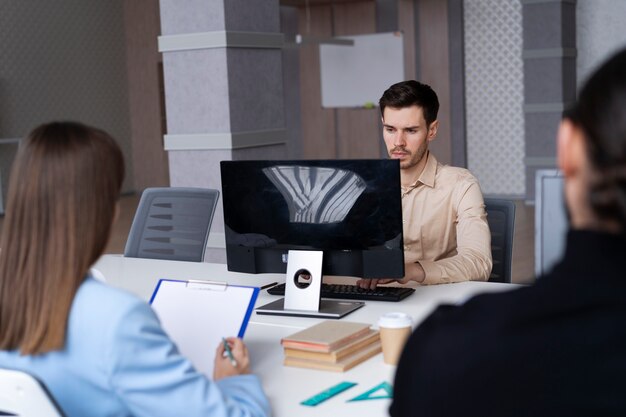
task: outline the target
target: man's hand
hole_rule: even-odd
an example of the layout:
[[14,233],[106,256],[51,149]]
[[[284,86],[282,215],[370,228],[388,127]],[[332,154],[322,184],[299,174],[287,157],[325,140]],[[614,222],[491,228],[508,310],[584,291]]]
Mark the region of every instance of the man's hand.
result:
[[376,285],[381,285],[390,283],[395,282],[402,282],[396,279],[359,279],[356,284],[359,287],[365,289],[374,289],[378,286]]
[[423,282],[425,278],[425,273],[423,267],[418,263],[410,263],[405,265],[405,276],[401,279],[359,279],[356,284],[358,287],[365,289],[375,289],[377,285],[381,285],[388,284],[393,282],[397,282],[401,284],[405,284],[411,281],[415,281],[419,283]]

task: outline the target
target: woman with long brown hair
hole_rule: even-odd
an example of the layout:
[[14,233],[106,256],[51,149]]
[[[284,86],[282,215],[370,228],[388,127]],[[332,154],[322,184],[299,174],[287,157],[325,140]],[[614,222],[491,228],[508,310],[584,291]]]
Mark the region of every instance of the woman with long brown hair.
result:
[[105,132],[74,122],[56,122],[39,126],[22,142],[11,173],[5,221],[0,243],[0,367],[24,370],[33,374],[45,383],[67,416],[242,416],[269,416],[269,405],[257,377],[249,374],[249,355],[241,339],[229,338],[238,365],[235,369],[223,355],[223,345],[217,347],[213,382],[201,374],[178,351],[161,327],[150,306],[134,296],[89,277],[89,269],[105,249],[116,212],[124,171],[123,155],[115,141]]

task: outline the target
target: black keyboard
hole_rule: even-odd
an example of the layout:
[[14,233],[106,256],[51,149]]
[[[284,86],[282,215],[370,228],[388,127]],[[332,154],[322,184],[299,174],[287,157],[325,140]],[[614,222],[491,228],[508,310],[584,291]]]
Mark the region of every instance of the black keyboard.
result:
[[[396,287],[378,287],[374,290],[368,289],[363,289],[355,285],[329,284],[322,284],[321,289],[321,298],[346,299],[396,302],[408,297],[416,290],[412,288]],[[284,296],[285,292],[285,284],[279,284],[267,290],[269,294],[274,295]]]

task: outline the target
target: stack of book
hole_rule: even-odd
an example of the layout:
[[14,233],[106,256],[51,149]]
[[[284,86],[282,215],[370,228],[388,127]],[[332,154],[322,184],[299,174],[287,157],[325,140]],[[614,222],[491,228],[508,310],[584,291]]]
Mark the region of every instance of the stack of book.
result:
[[286,337],[281,340],[285,352],[284,365],[342,372],[351,368],[371,357],[381,352],[381,344],[378,330],[371,330],[369,324],[331,320],[327,320]]

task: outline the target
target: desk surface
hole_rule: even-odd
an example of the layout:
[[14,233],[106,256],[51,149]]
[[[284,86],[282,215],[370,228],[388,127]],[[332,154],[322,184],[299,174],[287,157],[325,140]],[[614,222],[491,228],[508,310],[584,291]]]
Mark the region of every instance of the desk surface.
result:
[[[386,416],[390,401],[378,399],[347,403],[347,400],[362,394],[383,382],[392,383],[395,367],[383,363],[382,354],[377,355],[347,372],[341,373],[286,367],[282,365],[283,355],[280,339],[296,331],[318,323],[321,319],[261,315],[253,314],[244,339],[250,351],[253,372],[260,376],[276,417],[309,416],[331,415],[336,416]],[[224,264],[199,263],[125,258],[119,255],[104,255],[95,266],[111,285],[124,288],[148,300],[160,278],[226,281],[233,284],[260,286],[273,282],[284,282],[284,274],[267,274],[253,275],[229,272]],[[375,324],[381,314],[391,311],[400,311],[409,314],[417,325],[440,303],[461,301],[477,293],[505,291],[516,288],[516,285],[478,282],[464,283],[418,287],[413,295],[397,303],[389,302],[367,301],[364,307],[345,317],[345,320]],[[300,406],[300,402],[343,381],[356,382],[356,386],[314,407]],[[261,291],[255,306],[261,306],[278,298]],[[354,282],[353,278],[330,277],[330,281],[342,282],[349,281]]]

